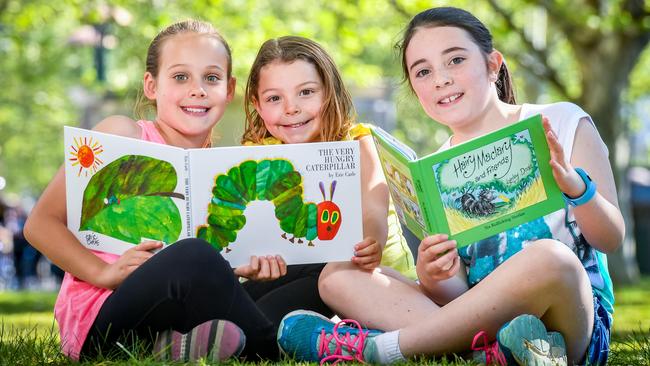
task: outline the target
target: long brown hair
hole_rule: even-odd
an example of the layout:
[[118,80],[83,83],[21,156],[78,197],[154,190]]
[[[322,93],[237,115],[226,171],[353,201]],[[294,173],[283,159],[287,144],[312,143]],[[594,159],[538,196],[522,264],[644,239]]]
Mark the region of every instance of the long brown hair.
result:
[[[193,33],[206,35],[214,37],[222,43],[227,53],[227,78],[230,79],[232,71],[232,60],[230,47],[221,34],[209,23],[197,20],[191,19],[179,22],[170,25],[155,36],[148,47],[146,61],[145,71],[150,73],[154,78],[158,77],[160,61],[160,52],[165,41],[177,35],[187,33]],[[146,119],[146,115],[149,110],[156,111],[156,102],[145,97],[144,91],[140,88],[134,109],[134,113],[138,119]]]
[[295,36],[286,36],[275,39],[267,40],[261,47],[251,68],[246,87],[245,98],[246,125],[242,139],[242,143],[246,142],[261,143],[264,138],[271,136],[264,123],[254,107],[254,102],[259,100],[258,92],[260,72],[263,67],[276,61],[291,63],[297,60],[301,60],[311,63],[316,69],[322,81],[324,92],[323,104],[321,108],[321,126],[320,137],[321,141],[337,141],[342,139],[348,134],[354,119],[354,109],[351,96],[345,87],[341,77],[333,60],[319,44],[306,38]]
[[[403,74],[405,79],[413,89],[408,76],[408,67],[406,61],[406,49],[416,31],[421,28],[430,28],[444,26],[448,26],[460,28],[464,30],[468,33],[487,59],[487,55],[494,51],[491,33],[483,23],[470,13],[462,9],[451,7],[438,7],[423,11],[416,15],[409,23],[406,28],[401,42],[397,46],[401,53]],[[514,89],[510,75],[505,62],[503,62],[500,68],[496,84],[499,98],[504,102],[510,104],[516,104]]]

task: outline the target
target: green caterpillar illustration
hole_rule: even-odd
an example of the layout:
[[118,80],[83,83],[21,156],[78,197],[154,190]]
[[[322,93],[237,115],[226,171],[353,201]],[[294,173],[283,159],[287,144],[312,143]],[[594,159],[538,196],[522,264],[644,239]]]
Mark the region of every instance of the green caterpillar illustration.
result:
[[[284,159],[265,159],[260,161],[248,160],[231,168],[228,172],[217,176],[212,191],[213,196],[208,206],[207,224],[198,226],[196,236],[207,241],[219,249],[225,248],[229,252],[228,245],[236,240],[237,232],[245,226],[246,222],[244,211],[250,202],[258,200],[267,200],[274,204],[276,217],[283,232],[282,237],[293,243],[296,238],[302,244],[305,237],[310,247],[315,245],[311,242],[316,238],[329,241],[335,237],[341,224],[341,213],[339,207],[332,202],[336,181],[333,181],[330,187],[330,200],[326,201],[323,181],[319,185],[324,201],[318,204],[303,201],[303,193],[302,176],[296,171],[291,163]],[[288,239],[287,234],[294,235]]]

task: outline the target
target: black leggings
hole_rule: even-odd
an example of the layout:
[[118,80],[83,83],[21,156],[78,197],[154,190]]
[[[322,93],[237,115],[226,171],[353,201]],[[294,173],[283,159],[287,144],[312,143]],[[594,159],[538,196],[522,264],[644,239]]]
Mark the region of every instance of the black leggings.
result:
[[174,244],[149,259],[130,275],[125,280],[105,301],[82,347],[81,354],[82,359],[91,359],[100,355],[105,356],[120,355],[116,342],[120,342],[129,348],[136,340],[150,348],[156,333],[171,329],[184,333],[201,323],[213,319],[227,319],[238,325],[247,337],[246,346],[242,355],[251,360],[259,358],[275,360],[279,357],[276,341],[276,335],[279,322],[286,313],[298,309],[309,309],[332,316],[332,312],[319,298],[317,285],[318,277],[324,265],[311,265],[289,266],[287,275],[275,281],[265,282],[248,281],[242,285],[235,276],[229,264],[217,251],[201,239],[185,239]]

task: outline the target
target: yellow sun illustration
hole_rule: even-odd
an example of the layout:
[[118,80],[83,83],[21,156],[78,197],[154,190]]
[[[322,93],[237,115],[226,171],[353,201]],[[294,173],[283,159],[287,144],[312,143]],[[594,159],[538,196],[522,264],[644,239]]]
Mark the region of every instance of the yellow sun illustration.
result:
[[88,171],[92,169],[92,173],[96,172],[98,167],[104,163],[96,156],[103,152],[103,146],[97,141],[93,142],[92,136],[90,139],[84,137],[78,139],[74,137],[74,142],[76,146],[70,145],[71,149],[70,153],[72,157],[68,160],[73,161],[72,166],[80,165],[78,175],[79,177],[83,171],[87,177],[88,175]]

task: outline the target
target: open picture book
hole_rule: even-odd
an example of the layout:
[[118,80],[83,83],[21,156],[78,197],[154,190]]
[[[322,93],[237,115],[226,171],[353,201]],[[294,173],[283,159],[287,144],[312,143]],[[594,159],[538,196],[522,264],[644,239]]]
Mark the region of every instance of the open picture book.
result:
[[493,132],[447,149],[419,158],[410,148],[382,129],[375,126],[372,132],[390,191],[401,221],[420,239],[430,234],[445,233],[462,247],[563,208],[565,204],[562,194],[554,180],[549,162],[550,154],[540,114]]
[[362,239],[359,141],[195,149],[186,149],[77,128],[64,127],[67,217],[68,227],[84,245],[93,250],[119,254],[146,240],[157,240],[169,245],[181,239],[192,237],[202,238],[220,251],[233,267],[248,263],[251,255],[281,255],[288,264],[348,261],[353,255],[353,246]]

